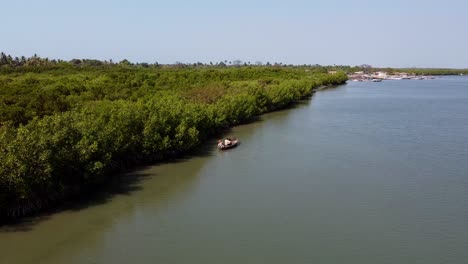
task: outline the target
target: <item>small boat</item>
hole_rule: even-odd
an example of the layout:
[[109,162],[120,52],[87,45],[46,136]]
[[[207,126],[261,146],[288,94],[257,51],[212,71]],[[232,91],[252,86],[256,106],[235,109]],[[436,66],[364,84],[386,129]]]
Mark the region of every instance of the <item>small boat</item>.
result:
[[224,144],[224,140],[218,140],[218,149],[223,150],[225,150],[230,149],[235,147],[239,144],[239,140],[235,138],[233,139],[231,139],[231,143],[229,144]]

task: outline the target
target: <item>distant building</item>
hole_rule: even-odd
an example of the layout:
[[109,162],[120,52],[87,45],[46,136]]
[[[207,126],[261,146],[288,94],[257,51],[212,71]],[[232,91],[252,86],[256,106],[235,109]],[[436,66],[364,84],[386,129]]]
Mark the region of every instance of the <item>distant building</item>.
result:
[[337,71],[328,71],[328,74],[337,74]]
[[376,72],[375,75],[376,76],[380,78],[386,78],[388,74],[385,72]]

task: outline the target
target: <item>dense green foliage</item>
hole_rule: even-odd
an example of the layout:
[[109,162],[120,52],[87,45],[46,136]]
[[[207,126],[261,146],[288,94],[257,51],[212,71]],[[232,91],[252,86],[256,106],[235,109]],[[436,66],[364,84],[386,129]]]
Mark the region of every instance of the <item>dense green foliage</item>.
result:
[[312,94],[315,87],[344,83],[348,77],[343,73],[332,75],[324,74],[321,68],[305,69],[301,67],[163,67],[159,66],[143,67],[139,65],[118,64],[74,65],[57,62],[51,65],[3,67],[0,77],[0,218],[21,216],[48,206],[48,204],[82,192],[86,188],[103,182],[113,172],[141,161],[155,161],[192,149],[220,129],[249,120],[260,114],[286,107],[296,100]]

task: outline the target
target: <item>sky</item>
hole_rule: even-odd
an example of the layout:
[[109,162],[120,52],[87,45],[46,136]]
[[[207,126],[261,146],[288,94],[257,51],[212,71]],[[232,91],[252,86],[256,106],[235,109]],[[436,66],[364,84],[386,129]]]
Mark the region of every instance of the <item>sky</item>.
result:
[[233,1],[211,0],[184,1],[180,0],[134,0],[130,1],[108,0],[0,0],[0,50],[13,56],[30,56],[34,54],[55,59],[65,59],[82,58],[119,61],[125,59],[135,62],[183,63],[229,61],[238,60],[249,62],[280,62],[290,64],[353,65],[368,64],[381,67],[435,67],[468,68],[468,0],[425,1],[395,0],[378,1],[364,0],[343,1],[335,0],[237,0]]

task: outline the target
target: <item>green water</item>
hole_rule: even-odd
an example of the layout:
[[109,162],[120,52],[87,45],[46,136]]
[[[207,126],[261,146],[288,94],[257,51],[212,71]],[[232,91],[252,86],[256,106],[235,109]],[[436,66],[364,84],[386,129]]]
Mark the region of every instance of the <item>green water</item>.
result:
[[143,168],[126,174],[108,190],[87,201],[60,212],[26,220],[21,225],[0,227],[0,263],[28,264],[85,263],[237,263],[380,263],[417,263],[432,264],[465,263],[468,259],[468,78],[446,77],[433,80],[415,81],[388,81],[380,83],[353,83],[319,92],[293,109],[266,115],[258,122],[234,128],[229,134],[240,138],[243,144],[227,152],[217,152],[215,140],[194,157],[176,162]]

